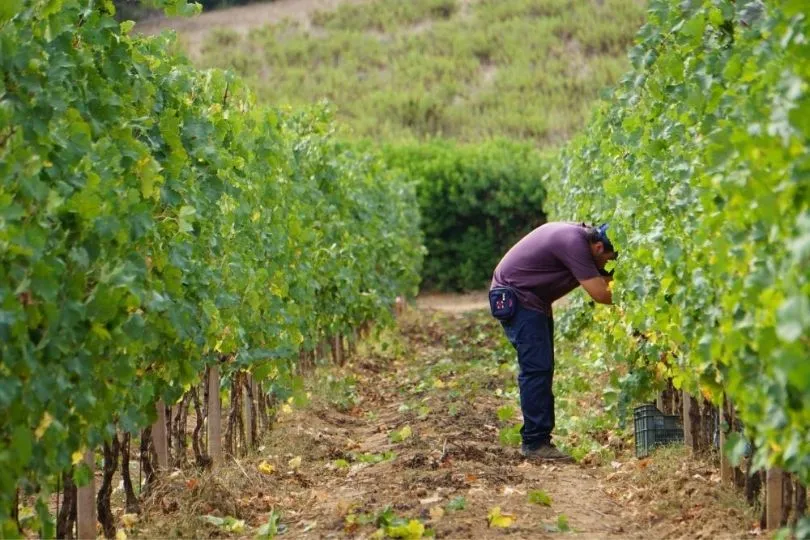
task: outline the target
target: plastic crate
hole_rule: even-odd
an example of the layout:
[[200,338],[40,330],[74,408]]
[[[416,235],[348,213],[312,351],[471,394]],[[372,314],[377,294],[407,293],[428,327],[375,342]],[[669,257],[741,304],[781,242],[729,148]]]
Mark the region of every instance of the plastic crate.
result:
[[682,443],[684,439],[683,427],[679,416],[675,415],[665,415],[653,404],[645,404],[634,409],[634,430],[636,457],[646,457],[655,447],[670,444]]

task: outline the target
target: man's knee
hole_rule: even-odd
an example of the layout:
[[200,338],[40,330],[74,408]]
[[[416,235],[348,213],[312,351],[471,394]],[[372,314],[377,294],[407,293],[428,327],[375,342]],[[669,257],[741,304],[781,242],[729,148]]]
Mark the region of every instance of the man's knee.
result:
[[537,374],[544,373],[549,373],[553,371],[553,356],[549,344],[541,341],[532,341],[530,342],[523,342],[516,345],[521,373]]

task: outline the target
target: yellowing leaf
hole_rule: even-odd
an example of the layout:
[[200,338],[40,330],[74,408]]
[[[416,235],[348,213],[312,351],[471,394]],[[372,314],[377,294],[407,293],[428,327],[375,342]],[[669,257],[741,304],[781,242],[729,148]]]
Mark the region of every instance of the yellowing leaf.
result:
[[126,513],[121,516],[121,522],[125,528],[130,529],[137,523],[139,518],[138,514],[132,513]]
[[227,532],[240,533],[244,532],[245,526],[245,520],[238,520],[230,516],[223,518],[211,515],[200,516],[202,520],[215,526],[218,527]]
[[288,466],[292,469],[294,470],[300,467],[302,463],[302,459],[301,456],[296,456],[288,461]]
[[435,379],[433,383],[433,387],[437,389],[443,389],[447,386],[446,385],[441,379]]
[[291,406],[290,405],[285,403],[280,408],[280,412],[283,414],[291,414],[293,410]]
[[392,443],[401,442],[411,437],[413,433],[411,428],[408,424],[398,431],[391,432],[390,439]]
[[258,470],[264,474],[268,475],[273,473],[275,469],[274,469],[273,465],[270,464],[266,461],[262,461],[258,466]]
[[489,527],[506,528],[510,527],[513,523],[515,519],[513,515],[509,514],[503,514],[500,507],[495,507],[490,510],[488,517]]
[[239,534],[243,533],[245,529],[245,520],[234,520],[228,523],[226,519],[226,524],[225,529],[227,532],[231,532]]
[[53,417],[46,411],[43,416],[41,420],[39,425],[36,430],[35,433],[37,439],[41,439],[44,434],[53,421]]
[[78,465],[83,459],[84,455],[84,451],[79,451],[73,452],[71,456],[71,460],[73,465]]
[[115,540],[127,540],[127,536],[126,532],[122,529],[118,529],[116,532],[115,536]]
[[407,524],[395,526],[390,526],[386,527],[385,533],[392,538],[400,538],[408,540],[414,540],[421,539],[424,534],[425,528],[423,524],[417,520],[411,519]]
[[94,334],[103,340],[108,341],[112,339],[112,337],[108,330],[100,323],[93,323],[91,329]]

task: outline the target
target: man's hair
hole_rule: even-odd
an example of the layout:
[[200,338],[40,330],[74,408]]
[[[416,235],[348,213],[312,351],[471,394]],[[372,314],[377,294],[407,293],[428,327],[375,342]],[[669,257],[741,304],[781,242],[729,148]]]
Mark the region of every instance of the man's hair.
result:
[[589,243],[594,244],[602,241],[601,235],[596,227],[583,224],[586,229],[586,237]]
[[603,243],[606,251],[612,252],[616,251],[606,233],[607,225],[598,226],[589,226],[583,223],[583,226],[586,227],[586,237],[589,243],[592,244],[599,242]]

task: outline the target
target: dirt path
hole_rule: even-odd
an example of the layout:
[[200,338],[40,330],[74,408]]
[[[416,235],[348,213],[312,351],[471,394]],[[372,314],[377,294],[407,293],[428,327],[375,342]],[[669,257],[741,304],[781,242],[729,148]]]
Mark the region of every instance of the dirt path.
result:
[[432,293],[420,295],[416,300],[417,306],[421,309],[436,310],[451,313],[460,313],[477,310],[487,309],[487,290],[478,291],[461,294],[447,293]]
[[[304,377],[311,402],[299,408],[290,400],[279,407],[276,427],[255,455],[223,466],[212,475],[178,471],[147,500],[145,515],[129,537],[195,537],[228,536],[251,537],[270,521],[285,538],[418,538],[431,532],[440,538],[493,538],[507,534],[516,538],[548,538],[564,533],[575,538],[739,538],[751,516],[723,502],[710,466],[676,453],[664,455],[661,461],[633,459],[631,440],[598,428],[581,428],[558,439],[570,448],[608,438],[616,456],[601,462],[590,454],[571,465],[536,464],[522,459],[514,443],[515,427],[519,424],[513,355],[500,341],[500,329],[483,309],[460,313],[423,309],[405,311],[398,330],[387,331],[360,348],[353,361],[342,368],[328,366]],[[581,369],[561,367],[558,424],[571,425],[573,413],[562,402],[569,384],[582,385]],[[598,404],[585,390],[579,389],[576,414],[598,417]],[[231,521],[212,525],[210,516]]]
[[341,3],[361,3],[369,0],[276,0],[272,2],[259,3],[205,12],[198,16],[187,18],[183,17],[175,18],[155,17],[137,23],[136,30],[146,34],[154,34],[166,29],[176,29],[191,55],[197,55],[203,44],[208,33],[216,29],[228,29],[244,34],[252,29],[279,22],[287,19],[301,23],[305,27],[309,26],[311,14],[319,10],[333,10]]

